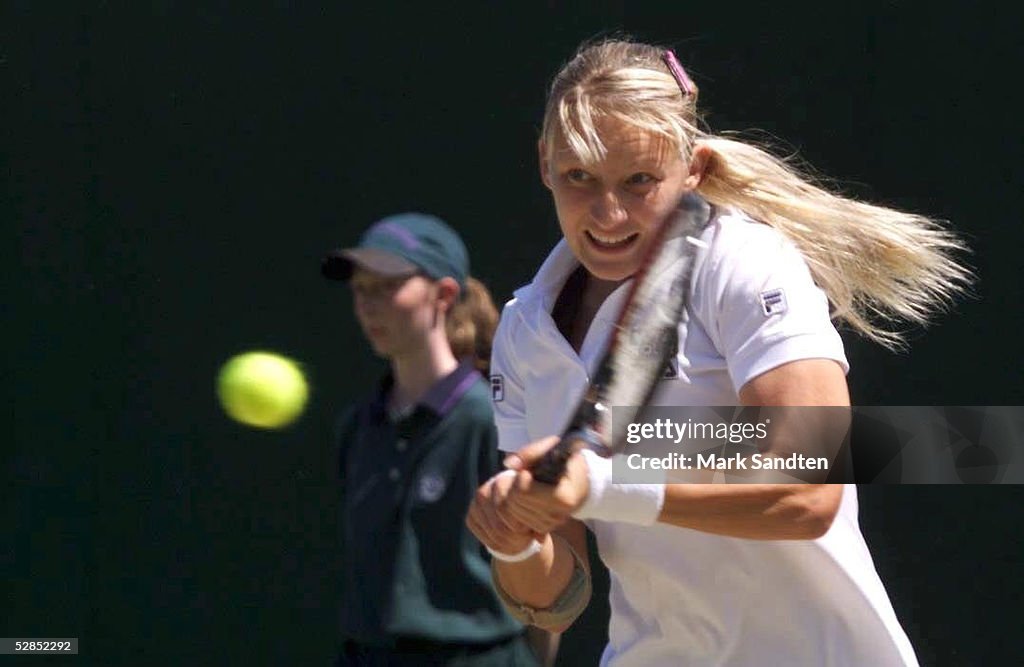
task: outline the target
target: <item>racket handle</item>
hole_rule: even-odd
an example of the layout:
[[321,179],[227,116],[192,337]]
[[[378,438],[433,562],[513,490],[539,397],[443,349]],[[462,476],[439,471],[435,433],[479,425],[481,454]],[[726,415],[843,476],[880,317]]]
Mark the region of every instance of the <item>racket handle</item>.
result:
[[585,430],[574,430],[564,435],[558,443],[546,453],[544,457],[533,466],[530,471],[534,478],[546,484],[553,485],[557,483],[564,473],[569,458],[576,452],[592,443],[600,444],[593,432]]
[[575,451],[564,437],[557,445],[548,451],[545,455],[530,471],[534,478],[546,484],[553,485],[557,483],[564,473],[568,459]]

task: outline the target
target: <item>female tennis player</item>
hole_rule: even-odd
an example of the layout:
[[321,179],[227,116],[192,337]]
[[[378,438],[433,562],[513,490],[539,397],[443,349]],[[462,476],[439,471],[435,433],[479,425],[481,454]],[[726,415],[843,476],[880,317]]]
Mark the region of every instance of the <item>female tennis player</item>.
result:
[[321,267],[326,278],[349,281],[357,319],[374,352],[390,361],[390,371],[371,397],[346,411],[338,428],[343,526],[340,665],[441,665],[504,666],[537,664],[525,639],[523,626],[504,611],[491,582],[483,549],[461,521],[478,486],[500,468],[488,387],[483,379],[498,313],[485,286],[469,276],[468,256],[462,241],[452,229],[434,216],[412,213],[388,217],[371,226],[356,247],[331,252]]
[[585,45],[559,73],[550,88],[539,146],[541,179],[551,193],[563,236],[534,277],[504,308],[494,344],[491,370],[500,447],[511,470],[482,484],[466,518],[471,529],[496,556],[491,571],[506,607],[525,623],[562,631],[585,609],[591,591],[584,530],[591,529],[611,577],[609,639],[601,664],[619,666],[916,665],[916,656],[877,574],[859,529],[856,486],[816,484],[612,484],[611,461],[586,450],[570,457],[564,477],[552,487],[533,479],[528,470],[554,445],[601,355],[617,313],[657,228],[685,194],[697,193],[711,208],[694,266],[686,312],[678,328],[678,348],[655,392],[653,404],[685,406],[848,406],[847,361],[834,321],[887,346],[901,343],[894,321],[921,322],[955,296],[970,276],[955,258],[962,246],[954,235],[929,218],[847,199],[817,186],[786,162],[751,144],[710,134],[698,128],[697,88],[671,50],[624,40]]

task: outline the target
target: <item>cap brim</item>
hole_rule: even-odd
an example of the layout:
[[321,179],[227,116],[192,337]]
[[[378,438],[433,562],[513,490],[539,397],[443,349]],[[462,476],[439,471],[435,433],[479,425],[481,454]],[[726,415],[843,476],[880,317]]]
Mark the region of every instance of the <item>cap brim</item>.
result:
[[412,275],[418,272],[418,267],[407,260],[385,251],[369,248],[353,248],[333,251],[326,256],[322,263],[321,271],[325,278],[336,280],[348,280],[351,276],[355,266],[389,277],[394,277]]

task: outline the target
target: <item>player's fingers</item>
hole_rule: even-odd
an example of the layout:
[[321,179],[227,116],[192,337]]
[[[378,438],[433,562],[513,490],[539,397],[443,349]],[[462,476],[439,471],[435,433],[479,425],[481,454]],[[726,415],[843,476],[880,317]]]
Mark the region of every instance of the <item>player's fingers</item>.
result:
[[500,524],[502,529],[513,533],[523,533],[530,529],[521,521],[516,517],[505,510],[506,505],[501,505],[493,505],[491,509],[495,518],[496,523]]
[[489,480],[492,497],[504,497],[508,490],[514,483],[517,473],[515,470],[506,469],[497,474]]
[[[577,510],[585,498],[588,484],[585,459],[575,453],[569,462],[575,474],[565,474],[554,486],[534,480],[530,471],[520,471],[517,476],[515,490],[525,498],[530,498],[529,505],[536,507],[541,507],[550,512],[567,515]],[[578,470],[579,465],[583,466],[582,471]]]
[[484,514],[478,515],[477,526],[477,537],[485,546],[500,551],[504,551],[506,542],[505,535],[503,530]]
[[517,476],[516,483],[509,493],[509,498],[513,498],[515,502],[539,512],[545,512],[562,516],[567,516],[577,509],[580,503],[573,500],[580,496],[570,480],[564,479],[554,486],[537,482],[528,471],[520,471]]
[[490,504],[501,523],[507,530],[518,533],[526,532],[527,528],[520,522],[501,510],[508,501],[508,492],[513,484],[517,473],[512,470],[507,470],[495,476],[489,499]]
[[[517,553],[526,547],[532,539],[538,539],[537,533],[524,526],[520,529],[514,531],[509,529],[497,510],[491,506],[482,506],[475,516],[479,521],[481,535],[485,536],[487,540],[481,540],[485,545],[497,551],[508,553]],[[538,537],[543,538],[543,533]]]
[[465,519],[466,524],[471,533],[483,544],[489,545],[493,539],[488,531],[481,521],[478,509],[471,507]]
[[513,487],[509,491],[509,496],[513,495],[519,498],[530,499],[531,504],[536,505],[542,505],[548,503],[551,499],[556,487],[551,485],[541,483],[536,481],[529,470],[522,470],[517,473]]
[[525,526],[536,532],[543,529],[539,527],[537,514],[531,510],[520,505],[510,503],[500,509],[500,514],[506,517],[510,520]]
[[528,526],[506,512],[496,504],[490,503],[481,508],[481,514],[489,531],[498,539],[505,541],[520,539],[530,530]]
[[523,533],[529,531],[529,527],[516,518],[509,514],[500,510],[499,508],[495,508],[498,521],[500,521],[504,529],[513,533]]
[[478,537],[488,545],[493,547],[495,542],[501,541],[502,536],[509,531],[503,522],[498,518],[496,510],[486,493],[481,492],[472,503],[468,516],[472,517],[474,524],[479,531]]
[[508,468],[516,470],[520,470],[532,467],[536,462],[540,460],[547,451],[557,444],[560,439],[558,436],[550,436],[536,441],[527,445],[516,452],[506,457],[503,464]]
[[512,470],[505,470],[492,478],[494,482],[488,500],[496,508],[501,507],[507,500],[510,490],[515,484],[516,472]]
[[511,503],[501,510],[503,514],[510,515],[512,519],[519,522],[536,533],[547,533],[564,523],[566,517],[544,511],[526,507],[515,503]]

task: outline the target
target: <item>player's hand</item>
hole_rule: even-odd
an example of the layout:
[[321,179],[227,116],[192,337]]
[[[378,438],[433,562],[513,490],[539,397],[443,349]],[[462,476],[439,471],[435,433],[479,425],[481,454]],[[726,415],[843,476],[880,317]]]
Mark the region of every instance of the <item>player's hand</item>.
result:
[[528,547],[534,539],[543,539],[544,534],[535,533],[513,517],[503,515],[499,508],[506,502],[507,496],[516,479],[515,471],[506,470],[496,475],[479,487],[467,513],[466,523],[471,532],[486,546],[496,551],[509,554],[519,553]]
[[500,514],[507,519],[517,521],[538,533],[547,533],[563,525],[584,504],[589,492],[588,466],[584,457],[578,453],[572,455],[567,462],[565,473],[555,485],[548,485],[533,478],[528,470],[543,458],[544,454],[560,440],[556,435],[533,442],[505,459],[505,466],[517,472],[515,484],[500,507]]

